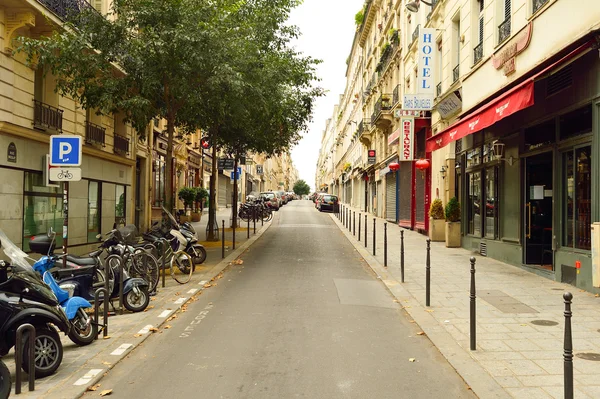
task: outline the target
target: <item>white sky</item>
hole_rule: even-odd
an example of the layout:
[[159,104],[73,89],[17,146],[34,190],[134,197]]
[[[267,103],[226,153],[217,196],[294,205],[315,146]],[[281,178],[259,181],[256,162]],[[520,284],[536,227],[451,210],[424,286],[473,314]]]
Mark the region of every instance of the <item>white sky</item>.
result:
[[304,0],[303,4],[291,12],[290,23],[299,27],[302,35],[294,46],[305,55],[322,60],[317,71],[318,75],[321,80],[318,85],[326,90],[326,94],[317,100],[313,114],[313,121],[309,126],[309,130],[297,146],[291,150],[293,162],[298,170],[300,178],[304,180],[314,191],[315,173],[321,141],[322,132],[325,128],[326,120],[333,116],[333,107],[337,104],[346,84],[346,60],[350,53],[355,30],[354,16],[362,7],[364,0]]

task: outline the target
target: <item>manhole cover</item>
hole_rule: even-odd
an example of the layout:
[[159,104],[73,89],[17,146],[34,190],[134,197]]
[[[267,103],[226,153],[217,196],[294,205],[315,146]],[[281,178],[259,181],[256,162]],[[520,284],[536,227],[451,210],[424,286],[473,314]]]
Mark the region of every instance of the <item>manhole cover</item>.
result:
[[542,326],[554,326],[559,324],[559,323],[554,321],[548,320],[535,320],[530,322],[533,323],[531,324]]
[[600,354],[598,353],[577,353],[575,356],[582,359],[586,360],[595,361],[600,361]]

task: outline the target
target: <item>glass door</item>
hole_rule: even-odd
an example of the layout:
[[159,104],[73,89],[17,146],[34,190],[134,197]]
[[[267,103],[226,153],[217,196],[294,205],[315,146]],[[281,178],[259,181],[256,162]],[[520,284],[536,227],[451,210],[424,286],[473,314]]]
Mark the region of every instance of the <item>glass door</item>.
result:
[[524,226],[524,264],[536,266],[549,270],[553,270],[554,254],[552,242],[553,236],[553,152],[546,152],[538,155],[527,157],[525,161]]

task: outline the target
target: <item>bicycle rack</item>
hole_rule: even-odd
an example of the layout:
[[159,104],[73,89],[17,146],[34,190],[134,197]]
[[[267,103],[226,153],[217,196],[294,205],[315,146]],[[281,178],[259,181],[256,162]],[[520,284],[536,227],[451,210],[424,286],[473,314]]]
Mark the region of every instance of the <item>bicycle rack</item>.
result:
[[29,357],[29,368],[28,372],[29,386],[29,391],[35,391],[35,344],[36,334],[34,326],[30,324],[24,324],[19,326],[16,332],[15,357],[16,373],[15,394],[21,394],[22,365],[23,345],[24,347],[23,336],[26,329],[30,334],[30,342],[28,355]]
[[[99,327],[101,327],[97,332],[95,339],[97,340],[101,329],[105,339],[108,335],[108,304],[110,296],[106,288],[100,288],[95,291],[94,298],[95,298],[94,307],[94,323]],[[98,323],[99,317],[99,302],[101,292],[104,296],[103,307],[103,320],[102,324]]]

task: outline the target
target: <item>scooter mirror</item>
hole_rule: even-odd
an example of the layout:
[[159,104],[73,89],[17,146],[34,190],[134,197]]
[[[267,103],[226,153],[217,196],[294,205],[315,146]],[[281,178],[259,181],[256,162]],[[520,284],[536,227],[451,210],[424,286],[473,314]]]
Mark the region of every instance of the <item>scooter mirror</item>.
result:
[[102,236],[101,234],[97,234],[96,237],[96,239],[101,240]]

